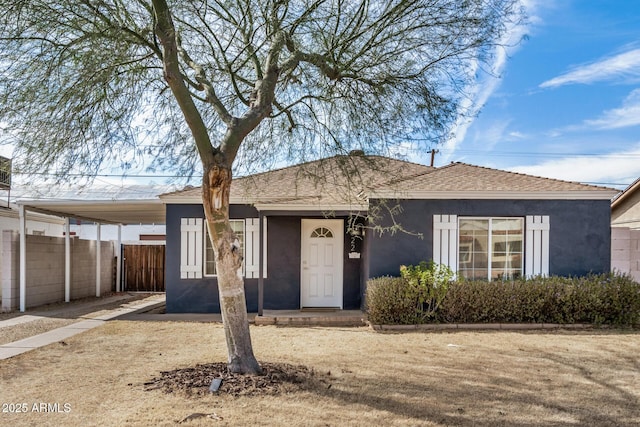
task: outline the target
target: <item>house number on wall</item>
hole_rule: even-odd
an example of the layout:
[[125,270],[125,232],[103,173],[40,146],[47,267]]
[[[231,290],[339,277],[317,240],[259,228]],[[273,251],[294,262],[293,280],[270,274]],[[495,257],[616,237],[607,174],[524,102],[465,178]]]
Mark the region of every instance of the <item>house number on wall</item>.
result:
[[360,257],[360,253],[357,247],[358,245],[358,239],[362,239],[361,238],[360,236],[352,235],[350,241],[350,247],[349,258],[352,259],[359,259]]

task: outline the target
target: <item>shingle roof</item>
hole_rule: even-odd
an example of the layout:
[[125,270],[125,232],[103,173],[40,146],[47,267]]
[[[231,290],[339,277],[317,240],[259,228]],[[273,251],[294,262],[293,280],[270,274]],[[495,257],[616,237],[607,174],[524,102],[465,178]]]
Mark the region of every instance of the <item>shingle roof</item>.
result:
[[[305,204],[318,206],[366,204],[366,197],[372,189],[383,185],[392,186],[394,182],[427,173],[436,169],[431,167],[381,156],[341,155],[239,178],[233,180],[231,190],[232,203],[293,205]],[[162,199],[186,199],[199,200],[201,193],[200,187],[161,195]]]
[[609,188],[523,174],[456,162],[439,168],[430,173],[404,180],[399,186],[400,191],[409,192],[413,190],[424,191],[459,192],[577,192],[589,191],[616,192],[617,190]]
[[[453,163],[439,168],[378,156],[336,156],[329,158],[244,177],[234,179],[231,191],[232,203],[292,206],[313,206],[322,207],[338,205],[348,205],[366,208],[367,198],[407,198],[411,199],[448,198],[479,199],[485,198],[524,199],[611,199],[619,192],[615,189],[517,173],[460,163]],[[169,202],[179,200],[183,202],[200,200],[200,188],[193,188],[184,191],[166,194],[160,197]]]

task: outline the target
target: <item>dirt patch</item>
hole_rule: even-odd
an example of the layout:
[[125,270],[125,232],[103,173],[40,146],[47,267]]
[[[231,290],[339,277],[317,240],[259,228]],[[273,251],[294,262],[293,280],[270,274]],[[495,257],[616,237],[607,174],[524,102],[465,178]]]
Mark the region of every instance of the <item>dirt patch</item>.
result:
[[281,363],[262,363],[263,375],[245,375],[228,372],[227,363],[211,363],[209,364],[198,364],[194,367],[166,371],[162,371],[161,375],[144,384],[145,391],[160,390],[166,393],[178,393],[195,397],[210,394],[209,387],[214,379],[222,379],[221,385],[216,393],[237,396],[245,396],[276,395],[298,391],[332,387],[329,382],[330,372],[321,374],[304,366]]
[[[139,321],[126,319],[109,321],[101,326],[51,345],[0,362],[0,396],[4,402],[26,402],[28,413],[0,413],[0,425],[84,427],[88,425],[113,426],[205,426],[382,425],[386,427],[427,426],[640,426],[640,332],[610,330],[527,332],[485,331],[378,333],[366,328],[287,328],[272,326],[251,326],[252,343],[259,360],[309,367],[320,382],[319,388],[270,395],[236,396],[225,391],[226,379],[220,394],[206,393],[210,382],[218,373],[201,380],[205,394],[189,396],[186,391],[163,392],[161,388],[146,392],[144,384],[164,372],[227,360],[224,329],[222,324],[178,321]],[[37,412],[30,409],[43,403],[71,409],[67,412]],[[306,385],[286,383],[291,390],[314,386],[312,381]]]

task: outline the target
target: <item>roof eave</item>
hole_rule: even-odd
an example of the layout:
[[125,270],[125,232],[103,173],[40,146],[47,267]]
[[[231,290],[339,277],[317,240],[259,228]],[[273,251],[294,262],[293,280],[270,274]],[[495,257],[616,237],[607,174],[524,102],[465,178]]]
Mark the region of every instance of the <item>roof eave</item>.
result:
[[361,204],[349,204],[329,203],[327,204],[321,203],[257,203],[253,206],[259,211],[310,211],[319,212],[317,211],[325,212],[338,211],[342,212],[346,211],[353,212],[363,212],[368,210],[368,204],[365,203]]

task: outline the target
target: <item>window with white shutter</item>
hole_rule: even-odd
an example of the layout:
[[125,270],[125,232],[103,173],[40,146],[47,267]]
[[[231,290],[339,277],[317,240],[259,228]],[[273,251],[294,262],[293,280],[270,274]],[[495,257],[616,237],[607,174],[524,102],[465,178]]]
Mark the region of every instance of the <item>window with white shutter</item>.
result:
[[[243,267],[243,273],[246,278],[259,278],[259,218],[248,218],[244,220],[231,219],[230,224],[239,241],[244,258]],[[216,276],[215,256],[205,224],[204,232],[204,276]],[[266,278],[266,218],[264,218],[264,256],[263,277]]]
[[524,219],[515,217],[458,217],[454,215],[433,215],[433,259],[435,263],[446,265],[462,277],[494,280],[518,278],[524,274],[528,277],[549,274],[549,216],[528,216]]

